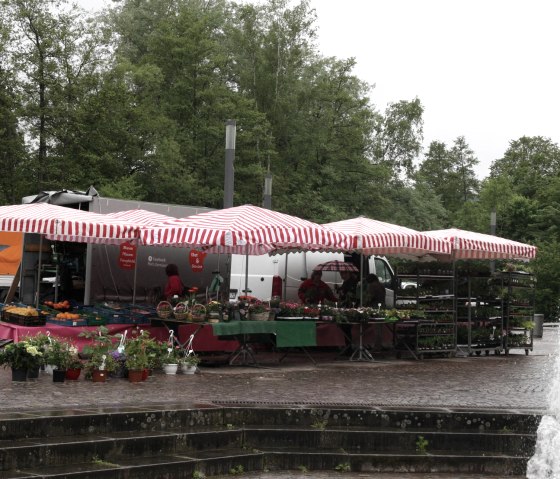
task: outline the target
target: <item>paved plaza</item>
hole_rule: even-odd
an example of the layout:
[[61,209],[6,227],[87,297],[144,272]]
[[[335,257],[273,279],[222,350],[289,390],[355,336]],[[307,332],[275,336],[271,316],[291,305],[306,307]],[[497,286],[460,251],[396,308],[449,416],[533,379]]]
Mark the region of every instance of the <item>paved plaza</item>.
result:
[[9,370],[0,370],[0,406],[3,412],[11,413],[16,411],[94,407],[143,407],[153,405],[254,405],[264,406],[373,407],[475,409],[492,409],[542,413],[546,411],[547,394],[551,380],[558,340],[558,328],[545,328],[543,339],[535,339],[534,351],[525,356],[525,350],[513,350],[509,356],[501,355],[425,359],[421,361],[397,359],[389,353],[377,355],[375,362],[353,362],[337,357],[336,352],[312,352],[318,363],[314,364],[301,352],[291,353],[279,364],[279,354],[261,353],[256,356],[262,367],[231,366],[224,361],[201,367],[199,374],[170,376],[157,372],[144,383],[129,383],[126,379],[112,378],[106,383],[94,383],[83,379],[54,384],[50,376],[42,372],[38,380],[24,383],[12,383]]

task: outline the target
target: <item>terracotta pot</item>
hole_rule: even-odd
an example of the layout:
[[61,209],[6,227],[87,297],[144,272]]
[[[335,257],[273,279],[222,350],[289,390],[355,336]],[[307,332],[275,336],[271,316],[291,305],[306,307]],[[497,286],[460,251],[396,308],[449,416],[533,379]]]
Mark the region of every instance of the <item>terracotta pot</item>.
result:
[[140,382],[143,380],[144,370],[128,370],[128,378],[129,382]]
[[143,381],[147,380],[150,373],[149,369],[144,369],[142,372],[142,381]]
[[66,376],[65,376],[67,380],[78,380],[79,377],[81,373],[81,369],[79,368],[70,368],[72,369],[67,369],[66,374]]
[[95,382],[105,382],[107,377],[107,371],[103,370],[104,371],[98,370],[93,370],[92,373],[92,381]]

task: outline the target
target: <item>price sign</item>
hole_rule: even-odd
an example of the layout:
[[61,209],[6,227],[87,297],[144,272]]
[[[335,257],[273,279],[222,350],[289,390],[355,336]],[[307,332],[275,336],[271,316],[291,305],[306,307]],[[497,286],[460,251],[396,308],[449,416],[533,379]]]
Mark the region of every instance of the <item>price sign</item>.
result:
[[121,269],[130,270],[135,268],[136,264],[136,260],[137,246],[131,242],[127,242],[120,245],[119,261],[119,266]]
[[194,250],[189,251],[189,261],[191,268],[192,272],[202,272],[204,268],[204,262],[206,255],[206,253],[200,251]]

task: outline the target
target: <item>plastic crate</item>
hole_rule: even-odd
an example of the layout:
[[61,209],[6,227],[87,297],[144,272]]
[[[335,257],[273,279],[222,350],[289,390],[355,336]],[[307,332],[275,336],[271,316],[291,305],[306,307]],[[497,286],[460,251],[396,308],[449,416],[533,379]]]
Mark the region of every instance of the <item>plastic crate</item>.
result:
[[2,320],[9,323],[14,324],[26,326],[44,326],[46,323],[46,317],[41,315],[37,316],[28,316],[12,313],[8,311],[2,311]]
[[88,323],[86,318],[79,319],[75,320],[59,320],[51,318],[47,318],[47,323],[55,325],[67,326],[76,327],[84,326],[88,326]]

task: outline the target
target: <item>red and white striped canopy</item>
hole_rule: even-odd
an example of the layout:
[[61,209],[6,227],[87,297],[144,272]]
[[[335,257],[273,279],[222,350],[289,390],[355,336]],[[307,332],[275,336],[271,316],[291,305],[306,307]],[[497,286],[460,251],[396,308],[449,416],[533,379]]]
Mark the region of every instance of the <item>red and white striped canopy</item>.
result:
[[329,223],[322,225],[332,230],[344,233],[352,237],[352,251],[360,252],[366,254],[382,254],[398,256],[409,258],[418,258],[430,255],[449,255],[452,247],[446,239],[434,238],[412,229],[363,217],[358,217],[352,219]]
[[117,243],[134,239],[139,236],[139,230],[137,226],[123,221],[107,218],[103,215],[61,206],[44,203],[33,203],[4,206],[0,206],[0,231],[5,231],[44,234],[48,239],[64,241],[110,243]]
[[131,210],[127,210],[104,214],[105,217],[135,224],[139,227],[144,226],[160,226],[164,225],[168,222],[177,219],[174,217],[142,209],[133,209]]
[[491,235],[490,235],[453,228],[450,229],[427,231],[423,233],[435,239],[445,239],[449,241],[452,247],[452,254],[454,259],[501,259],[524,260],[534,259],[537,251],[537,247],[526,244]]
[[206,212],[184,218],[172,220],[165,226],[141,228],[141,239],[144,244],[153,245],[187,246],[213,252],[247,254],[265,254],[279,249],[320,250],[345,250],[349,244],[348,239],[344,234],[337,233],[322,226],[300,218],[250,205],[244,205],[225,209]]

